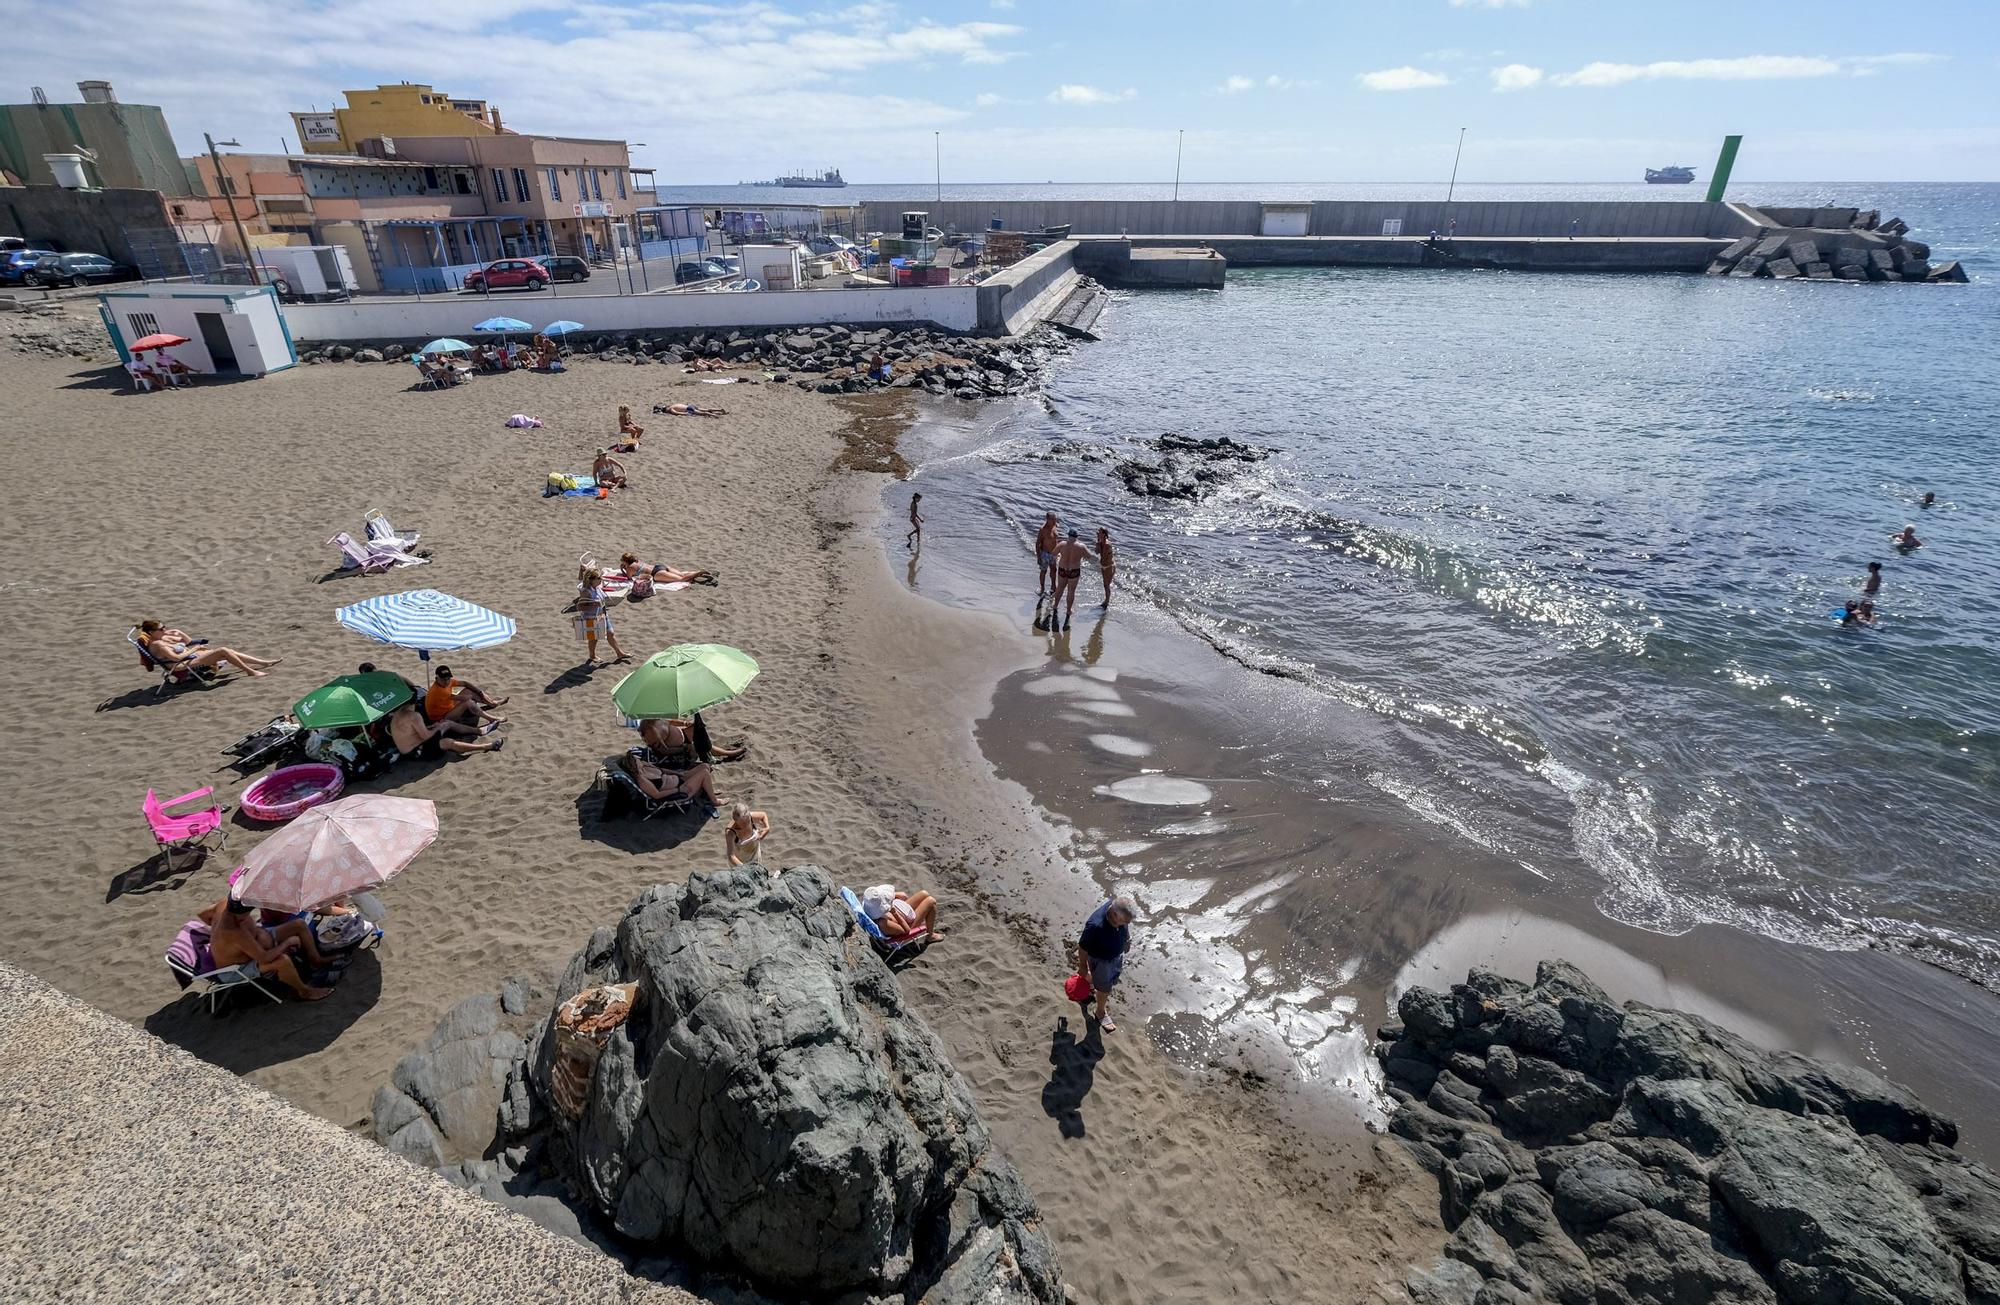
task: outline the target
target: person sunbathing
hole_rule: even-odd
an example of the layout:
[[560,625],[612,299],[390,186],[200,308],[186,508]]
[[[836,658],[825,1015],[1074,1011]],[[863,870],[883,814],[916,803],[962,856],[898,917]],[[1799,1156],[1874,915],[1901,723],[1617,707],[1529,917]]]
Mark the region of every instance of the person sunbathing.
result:
[[301,1000],[321,1000],[333,990],[308,984],[294,957],[301,956],[311,965],[323,965],[327,959],[319,950],[309,924],[297,919],[271,929],[258,923],[253,907],[229,897],[208,910],[201,917],[210,926],[210,953],[218,969],[254,961],[261,976],[276,978]]
[[269,667],[278,664],[278,659],[263,659],[225,647],[203,647],[181,630],[168,627],[151,618],[141,621],[139,628],[148,656],[164,668],[184,667],[189,670],[211,670],[224,663],[237,667],[252,677],[261,678]]
[[645,796],[655,801],[668,801],[686,798],[700,800],[712,815],[720,802],[713,788],[711,768],[697,762],[684,769],[662,766],[635,753],[627,753],[621,764]]
[[660,414],[686,416],[719,417],[727,414],[727,409],[719,407],[707,407],[686,403],[653,404],[653,411]]
[[622,442],[630,446],[630,451],[636,451],[645,432],[644,428],[635,423],[632,419],[629,406],[621,405],[618,411],[618,433]]
[[655,584],[695,583],[712,585],[718,582],[713,573],[704,569],[680,570],[664,564],[649,564],[642,562],[636,554],[628,552],[621,555],[621,570],[633,583],[635,596],[649,596]]
[[406,757],[413,755],[424,760],[438,759],[444,752],[464,754],[499,750],[506,741],[502,738],[481,739],[477,728],[450,719],[427,723],[414,704],[406,703],[388,718],[389,739],[398,753]]
[[743,803],[736,803],[732,810],[730,822],[725,830],[725,850],[729,866],[734,866],[759,861],[762,841],[771,831],[771,820],[766,812],[753,810]]
[[933,938],[943,938],[944,932],[936,926],[938,903],[931,895],[920,890],[912,893],[895,890],[892,885],[884,884],[867,889],[862,896],[863,910],[888,938],[897,939],[908,937],[921,929]]
[[713,746],[698,712],[691,718],[656,718],[643,721],[640,728],[641,737],[653,759],[670,768],[681,769],[700,763],[733,762],[741,759],[747,752],[747,744],[718,748]]
[[534,340],[535,366],[543,371],[558,371],[562,370],[558,345],[546,335],[537,335]]
[[599,449],[593,462],[591,474],[598,485],[605,488],[623,488],[628,485],[622,464],[610,456],[607,450]]
[[496,725],[505,723],[505,718],[494,713],[489,708],[505,705],[506,698],[494,699],[474,684],[453,678],[449,666],[439,665],[436,669],[433,682],[423,694],[423,713],[429,722],[451,720],[460,724],[476,727],[486,721]]

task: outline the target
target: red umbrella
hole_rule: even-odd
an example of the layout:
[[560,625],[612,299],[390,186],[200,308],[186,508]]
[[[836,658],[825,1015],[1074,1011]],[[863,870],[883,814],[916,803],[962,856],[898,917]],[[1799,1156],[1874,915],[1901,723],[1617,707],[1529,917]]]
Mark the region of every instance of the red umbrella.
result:
[[164,349],[189,342],[187,337],[164,333],[155,333],[142,338],[129,347],[133,353],[156,349]]

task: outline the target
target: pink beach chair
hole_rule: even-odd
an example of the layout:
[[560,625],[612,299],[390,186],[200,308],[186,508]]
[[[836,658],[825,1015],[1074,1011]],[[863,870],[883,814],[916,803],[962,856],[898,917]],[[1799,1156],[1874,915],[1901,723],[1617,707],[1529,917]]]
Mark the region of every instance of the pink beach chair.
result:
[[339,547],[343,555],[343,570],[359,570],[364,574],[381,573],[393,567],[411,566],[428,563],[429,559],[409,553],[400,544],[387,541],[370,541],[365,544],[355,540],[350,533],[344,531],[338,533],[327,541],[329,546]]
[[211,785],[167,801],[158,800],[154,790],[148,789],[142,808],[158,846],[166,855],[166,867],[169,874],[177,871],[176,857],[188,856],[190,867],[213,851],[219,851],[226,844],[227,832],[223,827],[223,810],[217,803],[187,814],[173,815],[170,809],[211,796],[214,790]]

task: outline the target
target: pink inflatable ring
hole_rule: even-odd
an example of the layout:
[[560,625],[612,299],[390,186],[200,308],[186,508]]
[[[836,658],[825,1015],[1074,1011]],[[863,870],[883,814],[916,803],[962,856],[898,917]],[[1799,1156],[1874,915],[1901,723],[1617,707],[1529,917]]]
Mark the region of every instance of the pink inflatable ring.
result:
[[344,776],[337,766],[324,763],[305,763],[282,768],[253,782],[244,792],[241,799],[241,811],[254,819],[276,822],[292,819],[309,808],[337,797],[344,787]]

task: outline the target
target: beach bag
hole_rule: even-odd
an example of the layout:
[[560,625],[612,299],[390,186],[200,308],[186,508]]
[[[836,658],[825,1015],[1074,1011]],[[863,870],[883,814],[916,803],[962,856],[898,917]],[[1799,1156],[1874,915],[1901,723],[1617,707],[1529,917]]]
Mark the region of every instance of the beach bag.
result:
[[322,951],[345,949],[363,940],[371,931],[371,926],[360,914],[335,913],[319,917],[314,926],[315,937]]
[[1080,1004],[1088,1002],[1094,995],[1094,990],[1088,977],[1078,973],[1071,973],[1064,982],[1064,991],[1068,1000]]
[[598,1060],[613,1031],[630,1017],[638,999],[637,983],[598,986],[582,991],[558,1008],[555,1019],[555,1054],[550,1071],[550,1094],[560,1113],[574,1121],[581,1115]]

